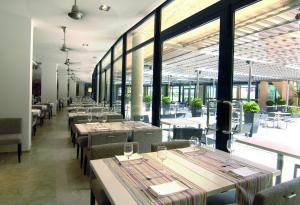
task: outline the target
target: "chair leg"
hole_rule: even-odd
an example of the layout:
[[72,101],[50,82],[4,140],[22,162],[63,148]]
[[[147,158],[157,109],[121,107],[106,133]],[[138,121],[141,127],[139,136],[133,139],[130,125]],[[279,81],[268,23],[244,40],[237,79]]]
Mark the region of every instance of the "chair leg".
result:
[[90,205],[95,205],[95,197],[91,189],[90,194]]
[[79,157],[79,144],[77,144],[77,160]]
[[80,168],[82,168],[83,164],[83,147],[80,147]]
[[84,157],[84,163],[83,164],[84,168],[83,166],[84,170],[84,175],[88,174],[87,173],[87,157]]
[[22,148],[22,144],[18,144],[18,162],[20,163],[21,162]]
[[33,135],[36,136],[36,127],[37,129],[36,124],[33,128]]

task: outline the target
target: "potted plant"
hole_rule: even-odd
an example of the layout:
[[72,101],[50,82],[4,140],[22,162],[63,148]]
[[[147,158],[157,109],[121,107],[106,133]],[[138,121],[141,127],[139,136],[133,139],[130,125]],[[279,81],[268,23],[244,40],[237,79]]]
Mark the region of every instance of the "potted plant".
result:
[[251,102],[245,102],[247,103],[243,104],[244,116],[244,122],[245,124],[249,124],[251,125],[250,128],[249,135],[251,138],[253,134],[257,133],[259,125],[259,116],[260,108],[258,104],[254,101],[249,101]]
[[171,101],[169,96],[165,96],[162,98],[163,112],[164,115],[170,112],[170,105]]
[[285,112],[286,110],[285,108],[286,102],[287,101],[280,98],[278,98],[276,102],[276,103],[278,106],[278,111]]
[[147,95],[145,95],[144,98],[144,100],[146,111],[149,111],[150,109],[152,98],[151,96]]
[[275,106],[274,108],[275,102],[272,100],[267,100],[266,102],[267,108],[267,112],[272,112],[276,111]]
[[191,107],[192,117],[200,117],[202,113],[202,107],[203,103],[201,98],[196,97],[194,98],[193,99],[191,103]]

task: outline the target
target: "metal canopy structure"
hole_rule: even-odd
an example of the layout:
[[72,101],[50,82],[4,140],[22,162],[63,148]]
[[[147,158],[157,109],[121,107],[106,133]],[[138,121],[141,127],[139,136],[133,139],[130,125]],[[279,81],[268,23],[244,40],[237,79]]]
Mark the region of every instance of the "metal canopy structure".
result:
[[[287,3],[283,6],[279,5],[270,11],[259,10],[254,18],[245,18],[241,21],[238,20],[239,10],[236,14],[234,72],[234,82],[248,82],[249,66],[246,61],[252,61],[252,81],[269,80],[267,81],[286,80],[300,80],[300,26],[295,17],[299,10],[300,6],[300,2]],[[219,45],[219,18],[214,21],[197,29],[196,29],[164,42],[163,47],[162,82],[166,83],[170,74],[173,82],[187,82],[192,81],[196,82],[197,78],[195,71],[201,70],[200,79],[201,82],[211,82],[211,79],[217,79],[218,75]],[[145,49],[145,66],[145,83],[152,81],[152,71],[148,69],[152,64],[153,60],[152,45],[150,49]],[[129,59],[126,79],[131,80],[131,73],[130,71],[131,63]]]

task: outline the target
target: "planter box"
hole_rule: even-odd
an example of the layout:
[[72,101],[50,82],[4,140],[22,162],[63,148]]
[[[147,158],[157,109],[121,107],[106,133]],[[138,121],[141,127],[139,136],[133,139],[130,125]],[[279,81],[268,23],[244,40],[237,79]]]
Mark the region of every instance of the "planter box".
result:
[[170,105],[163,105],[163,115],[170,114]]
[[247,124],[251,124],[249,136],[252,137],[253,134],[257,133],[259,125],[259,120],[260,114],[258,113],[253,113],[245,112],[244,115],[244,123]]
[[200,108],[191,108],[192,116],[193,117],[200,117],[202,114],[202,109]]

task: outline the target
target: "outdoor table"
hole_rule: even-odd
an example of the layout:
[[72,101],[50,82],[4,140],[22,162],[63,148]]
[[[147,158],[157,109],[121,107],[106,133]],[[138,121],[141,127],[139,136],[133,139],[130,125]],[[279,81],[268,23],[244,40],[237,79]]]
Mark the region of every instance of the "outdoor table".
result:
[[164,124],[169,126],[168,135],[169,139],[170,137],[170,130],[171,126],[175,127],[176,126],[186,126],[195,125],[199,127],[200,128],[204,128],[206,127],[206,123],[204,118],[202,117],[191,117],[189,118],[164,118],[159,121],[161,122],[159,123]]
[[[243,193],[240,189],[244,189],[248,192],[257,192],[272,185],[272,177],[280,174],[280,171],[237,157],[230,158],[228,153],[203,147],[190,152],[183,153],[178,150],[167,150],[167,158],[163,163],[165,168],[163,170],[160,159],[158,160],[156,152],[142,154],[142,158],[124,162],[119,162],[115,157],[111,158],[95,160],[91,160],[92,176],[98,180],[111,203],[116,205],[127,204],[135,205],[142,204],[180,204],[194,204],[205,205],[206,197],[214,195],[231,189],[236,188],[241,204],[246,204],[246,200],[252,201],[254,199]],[[187,188],[183,191],[165,196],[156,196],[149,187],[152,185],[157,185],[175,181]],[[231,171],[242,167],[255,171],[251,176],[241,176]]]
[[[282,173],[283,165],[283,157],[284,155],[298,159],[300,159],[300,151],[297,147],[293,147],[282,144],[277,143],[270,140],[261,139],[256,137],[255,138],[251,137],[253,138],[237,138],[237,142],[265,150],[272,152],[277,154],[277,169],[281,171]],[[281,182],[281,175],[276,177],[276,184],[282,183]]]
[[280,128],[279,123],[279,122],[282,118],[287,116],[291,116],[291,113],[281,112],[270,112],[268,113],[272,113],[276,116],[274,116],[274,120],[278,121],[277,122],[277,128]]

